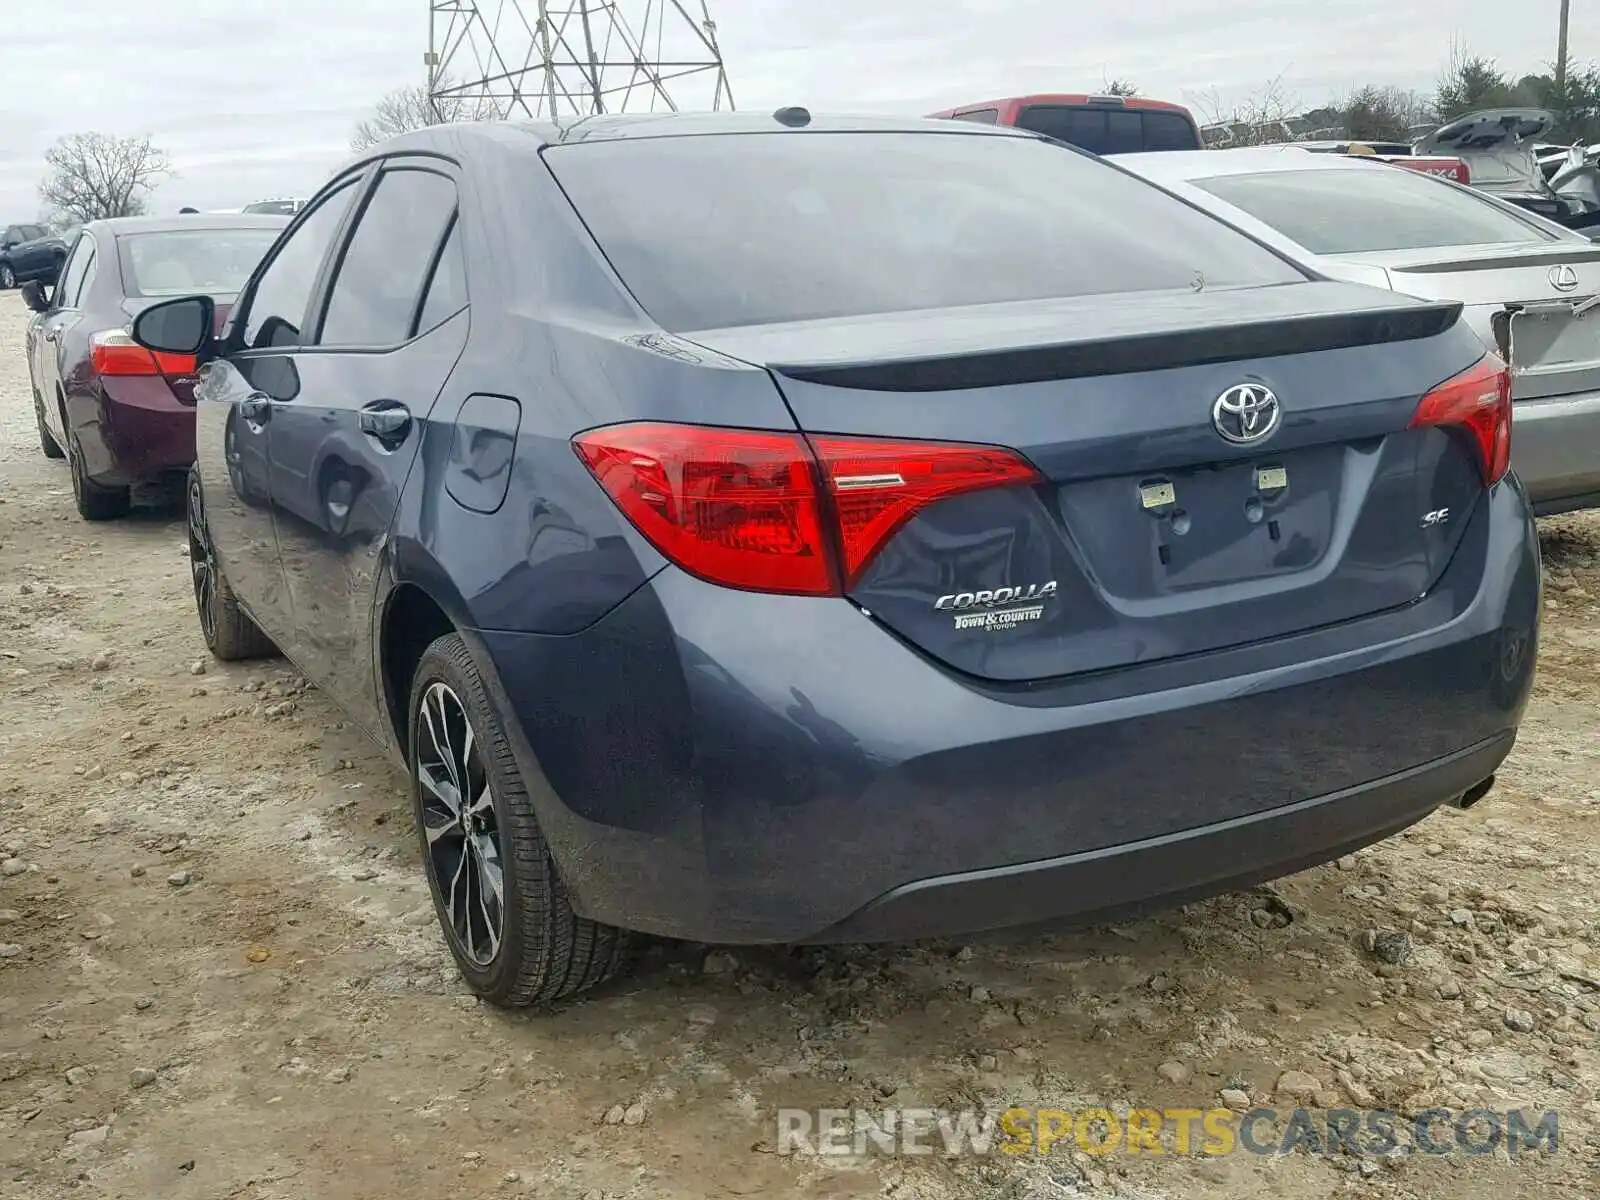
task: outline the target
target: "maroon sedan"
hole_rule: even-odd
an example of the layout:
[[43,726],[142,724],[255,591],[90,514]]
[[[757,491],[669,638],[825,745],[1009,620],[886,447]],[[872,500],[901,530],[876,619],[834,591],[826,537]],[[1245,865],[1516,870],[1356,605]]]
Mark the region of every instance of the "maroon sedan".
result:
[[216,299],[219,328],[240,289],[289,219],[281,216],[226,214],[151,218],[119,218],[88,223],[78,231],[53,289],[34,282],[23,286],[23,299],[35,313],[25,338],[41,445],[45,456],[69,459],[77,508],[87,520],[108,520],[128,512],[132,485],[182,479],[195,458],[193,389],[196,364],[192,357],[155,354],[135,344],[127,332],[134,315],[161,299],[205,293]]

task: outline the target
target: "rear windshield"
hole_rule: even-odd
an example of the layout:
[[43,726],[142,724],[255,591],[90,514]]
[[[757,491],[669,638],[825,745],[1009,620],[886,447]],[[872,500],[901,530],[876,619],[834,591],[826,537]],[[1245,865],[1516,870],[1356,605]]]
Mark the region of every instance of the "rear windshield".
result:
[[1195,185],[1268,225],[1315,254],[1336,254],[1510,243],[1545,243],[1555,237],[1466,190],[1401,167],[1372,162],[1361,169],[1284,171],[1222,176],[1192,181]]
[[679,331],[1083,295],[1298,282],[1306,277],[1279,257],[1234,230],[1105,163],[1038,139],[959,131],[947,133],[778,133],[623,140],[551,147],[545,159],[618,273],[645,310],[666,329]]
[[240,292],[249,275],[276,238],[278,229],[227,229],[223,228],[124,235],[118,239],[125,293],[130,296],[158,296],[194,294],[228,295]]
[[1192,122],[1180,114],[1162,111],[1046,105],[1024,107],[1016,121],[1017,126],[1075,145],[1100,155],[1157,151],[1202,149],[1202,145]]

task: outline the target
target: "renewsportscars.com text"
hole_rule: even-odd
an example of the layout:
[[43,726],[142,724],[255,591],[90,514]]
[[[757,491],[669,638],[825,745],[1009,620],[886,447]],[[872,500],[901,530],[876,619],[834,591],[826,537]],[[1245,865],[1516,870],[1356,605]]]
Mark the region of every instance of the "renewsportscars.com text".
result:
[[1322,1155],[1518,1155],[1532,1151],[1551,1156],[1559,1151],[1559,1116],[1554,1110],[1428,1109],[1408,1117],[1389,1110],[1257,1108],[1243,1113],[1224,1108],[1135,1108],[1120,1112],[1098,1107],[1076,1109],[1013,1107],[997,1112],[911,1108],[875,1110],[845,1109],[778,1109],[776,1150],[778,1154],[863,1157],[870,1154],[965,1156],[1043,1154],[1074,1149],[1093,1154],[1222,1156],[1239,1152],[1267,1156],[1298,1152]]

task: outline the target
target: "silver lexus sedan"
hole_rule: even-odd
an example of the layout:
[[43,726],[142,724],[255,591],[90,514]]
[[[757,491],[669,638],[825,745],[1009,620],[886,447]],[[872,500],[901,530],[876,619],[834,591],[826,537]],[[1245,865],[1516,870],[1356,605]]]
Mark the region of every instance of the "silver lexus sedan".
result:
[[1119,155],[1115,163],[1171,191],[1329,277],[1373,284],[1422,298],[1460,301],[1474,330],[1511,365],[1514,407],[1512,463],[1540,516],[1600,506],[1600,243],[1454,181],[1368,159],[1312,153],[1291,146]]

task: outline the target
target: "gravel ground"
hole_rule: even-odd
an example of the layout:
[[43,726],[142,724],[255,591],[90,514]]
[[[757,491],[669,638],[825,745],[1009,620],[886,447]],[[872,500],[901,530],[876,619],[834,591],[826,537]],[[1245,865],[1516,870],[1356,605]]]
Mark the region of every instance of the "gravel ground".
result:
[[[746,1196],[953,1198],[1445,1196],[1485,1200],[1600,1191],[1600,942],[1593,824],[1600,801],[1600,518],[1569,516],[1543,525],[1549,597],[1536,693],[1517,749],[1491,796],[1468,812],[1443,811],[1391,842],[1273,885],[1110,929],[1011,936],[966,946],[751,952],[655,947],[638,975],[549,1015],[504,1014],[478,1006],[453,971],[429,912],[402,779],[282,662],[229,667],[207,659],[192,610],[180,514],[167,508],[95,528],[76,517],[64,465],[39,454],[21,345],[26,314],[14,292],[0,302],[0,1198],[95,1196],[272,1200],[534,1196],[565,1200]],[[1559,1110],[1559,1153],[1460,1157],[1090,1155],[1066,1148],[1041,1156],[824,1158],[776,1153],[777,1108],[991,1105],[1213,1107],[1246,1104]]]

